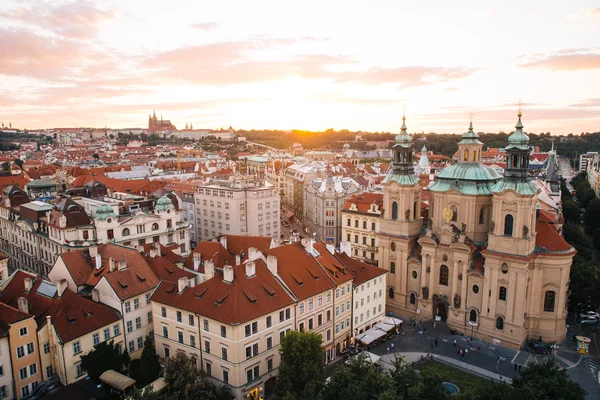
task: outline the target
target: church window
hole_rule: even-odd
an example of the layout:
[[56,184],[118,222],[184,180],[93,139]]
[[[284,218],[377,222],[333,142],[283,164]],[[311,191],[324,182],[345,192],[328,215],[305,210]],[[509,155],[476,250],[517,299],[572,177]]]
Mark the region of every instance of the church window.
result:
[[473,161],[476,161],[476,152],[474,149],[472,153]]
[[479,290],[479,286],[475,284],[475,285],[472,286],[472,290],[474,294],[478,294]]
[[396,270],[395,262],[391,262],[390,265],[390,272],[391,274],[395,274],[395,268]]
[[390,248],[391,246],[391,250],[394,251],[396,250],[396,246],[394,242],[392,242]]
[[499,330],[503,330],[503,326],[504,322],[502,317],[498,317],[496,320],[496,328]]
[[416,304],[416,297],[415,293],[411,293],[410,296],[410,304]]
[[413,279],[417,279],[418,274],[417,273],[416,271],[413,271],[412,274]]
[[468,158],[469,152],[466,148],[464,151],[464,161],[468,161]]
[[501,270],[503,274],[506,274],[508,271],[508,265],[507,263],[503,263],[501,266]]
[[448,279],[449,271],[447,266],[443,265],[440,268],[439,284],[441,285],[448,286]]
[[415,201],[413,205],[413,219],[416,219],[417,217],[417,201]]
[[479,224],[485,224],[486,220],[487,209],[485,207],[481,207],[483,208],[480,208],[479,217]]
[[458,210],[456,206],[454,205],[453,204],[450,208],[452,212],[452,216],[451,220],[452,222],[456,222],[457,220],[457,216]]
[[389,288],[388,293],[390,299],[393,299],[394,297],[394,290],[393,288]]
[[159,230],[159,226],[158,223],[154,223],[152,226],[152,231],[154,231]]
[[398,206],[397,202],[394,201],[392,204],[392,217],[391,215],[392,220],[397,220],[398,218]]
[[122,236],[128,236],[130,235],[130,231],[129,228],[124,228],[122,231]]
[[506,287],[501,286],[499,289],[499,300],[506,301],[507,291]]
[[469,321],[474,322],[478,321],[477,320],[477,313],[474,309],[470,311],[470,314]]
[[513,232],[513,227],[514,219],[512,215],[511,214],[507,214],[505,217],[504,234],[506,236],[512,236]]
[[545,295],[544,304],[544,311],[547,312],[554,312],[555,300],[555,292],[553,291],[546,291]]

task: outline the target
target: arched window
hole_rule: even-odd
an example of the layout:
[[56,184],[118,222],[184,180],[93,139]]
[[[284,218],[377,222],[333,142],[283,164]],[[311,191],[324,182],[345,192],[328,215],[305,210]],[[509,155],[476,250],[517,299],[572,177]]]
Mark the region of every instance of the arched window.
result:
[[472,309],[470,312],[469,320],[472,322],[477,322],[477,315],[476,310]]
[[453,204],[450,208],[452,212],[452,216],[451,220],[452,222],[456,222],[457,220],[457,216],[458,210],[456,206],[454,205]]
[[443,265],[440,268],[439,284],[441,285],[448,286],[448,279],[449,271],[447,266]]
[[413,219],[416,219],[417,217],[417,201],[415,201],[413,205]]
[[505,217],[504,234],[506,236],[512,236],[513,232],[513,225],[514,219],[512,215],[511,214],[507,214]]
[[546,291],[545,295],[544,304],[544,311],[547,312],[554,312],[555,298],[555,292],[553,291]]
[[394,290],[393,288],[389,288],[388,293],[390,299],[393,299],[394,297]]
[[390,272],[391,274],[395,274],[395,268],[396,270],[395,262],[391,262],[390,265]]
[[479,224],[485,224],[486,220],[487,209],[485,207],[481,207],[483,208],[480,208],[479,217]]
[[130,231],[129,228],[124,228],[122,231],[122,236],[128,236],[130,235]]
[[464,161],[468,161],[468,157],[469,153],[468,149],[465,149],[464,152]]
[[499,289],[499,300],[506,301],[507,291],[506,287],[501,286]]
[[496,328],[499,330],[503,330],[503,319],[502,317],[498,317],[496,320]]
[[411,293],[410,296],[410,304],[416,304],[416,297],[415,293]]
[[392,204],[392,214],[391,216],[392,220],[397,220],[398,218],[398,206],[397,202],[394,201]]
[[472,153],[473,161],[476,161],[476,152],[474,149]]
[[154,223],[152,226],[152,230],[154,231],[159,230],[159,225],[158,223]]

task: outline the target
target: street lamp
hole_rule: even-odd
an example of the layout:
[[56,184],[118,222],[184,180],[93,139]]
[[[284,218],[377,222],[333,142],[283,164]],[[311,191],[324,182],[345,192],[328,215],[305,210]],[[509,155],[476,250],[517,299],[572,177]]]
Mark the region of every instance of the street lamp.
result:
[[469,321],[468,323],[472,328],[471,340],[473,340],[474,330],[475,326],[476,328],[478,324],[477,323],[473,321]]

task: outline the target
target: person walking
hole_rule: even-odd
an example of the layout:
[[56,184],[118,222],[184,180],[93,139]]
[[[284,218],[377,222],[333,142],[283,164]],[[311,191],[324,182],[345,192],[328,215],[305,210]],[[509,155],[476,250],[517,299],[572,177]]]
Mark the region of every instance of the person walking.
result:
[[391,350],[393,354],[394,351],[394,343],[392,342],[390,346],[391,346]]
[[435,341],[435,347],[438,347],[438,339],[436,336]]
[[516,373],[518,366],[515,362],[514,366],[514,370]]
[[453,341],[453,346],[456,347],[457,346],[457,342],[456,337]]
[[464,352],[465,358],[467,358],[468,354],[468,349],[465,349]]
[[387,350],[387,354],[391,353],[390,352],[390,348],[388,345]]

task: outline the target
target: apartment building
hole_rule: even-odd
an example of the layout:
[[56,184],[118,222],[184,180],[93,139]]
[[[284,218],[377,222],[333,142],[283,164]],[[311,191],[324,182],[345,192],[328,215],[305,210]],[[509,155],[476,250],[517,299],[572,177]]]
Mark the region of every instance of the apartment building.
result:
[[[19,337],[13,363],[17,393],[23,396],[33,394],[38,384],[57,375],[62,385],[68,385],[88,376],[81,366],[81,356],[89,352],[101,341],[112,340],[119,346],[123,346],[123,327],[119,313],[109,307],[76,294],[67,287],[67,282],[62,280],[56,284],[49,282],[23,271],[18,271],[12,274],[0,295],[0,303],[13,308],[17,306],[19,312],[30,316],[26,329],[20,328],[17,333],[10,332],[9,337]],[[21,336],[25,331],[28,336]]]
[[0,254],[0,282],[8,278],[9,274],[8,267],[8,258],[5,254],[1,253]]
[[302,220],[304,216],[304,189],[305,185],[317,177],[324,174],[326,168],[324,164],[320,162],[313,162],[305,164],[293,164],[285,169],[284,182],[283,198],[285,202],[284,206],[292,212],[298,220]]
[[378,253],[378,239],[376,234],[379,230],[379,221],[383,214],[383,194],[366,192],[349,197],[341,209],[342,229],[342,241],[347,242],[350,247],[350,252],[351,256],[365,261],[371,263],[376,264],[379,258]]
[[588,153],[581,154],[579,158],[579,172],[582,172],[587,171],[589,163],[594,159],[594,157],[598,155],[598,152],[586,152]]
[[588,162],[587,171],[588,180],[596,196],[596,197],[600,197],[600,155],[596,154],[591,161]]
[[188,287],[184,277],[176,284],[163,282],[152,296],[155,331],[155,341],[158,354],[166,359],[180,351],[195,358],[198,368],[202,368],[216,384],[230,386],[236,398],[263,393],[266,397],[272,393],[280,360],[279,348],[281,340],[289,330],[294,329],[294,300],[276,278],[261,258],[238,266],[224,265],[222,271],[216,271],[212,263],[205,263],[206,281],[192,288]]
[[0,335],[4,340],[3,350],[6,354],[0,356],[3,360],[0,367],[2,371],[0,390],[3,396],[20,399],[29,396],[41,381],[39,350],[36,332],[36,323],[33,316],[26,309],[26,300],[19,299],[22,310],[0,302]]
[[181,200],[183,214],[183,218],[190,224],[189,234],[190,250],[194,248],[198,243],[196,223],[196,210],[195,195],[200,185],[199,183],[177,182],[170,182],[165,187],[165,189],[172,190],[177,193],[177,194]]
[[342,220],[340,210],[342,210],[347,198],[353,194],[359,191],[359,187],[353,179],[349,178],[328,176],[327,178],[314,178],[304,187],[304,222],[307,226],[310,233],[316,233],[316,240],[334,244],[335,246],[339,245],[342,232]]
[[198,240],[205,241],[214,239],[224,234],[241,235],[269,236],[273,238],[279,238],[280,232],[280,197],[272,184],[251,176],[234,176],[227,180],[215,180],[211,184],[200,186],[195,197],[196,205],[196,223]]

